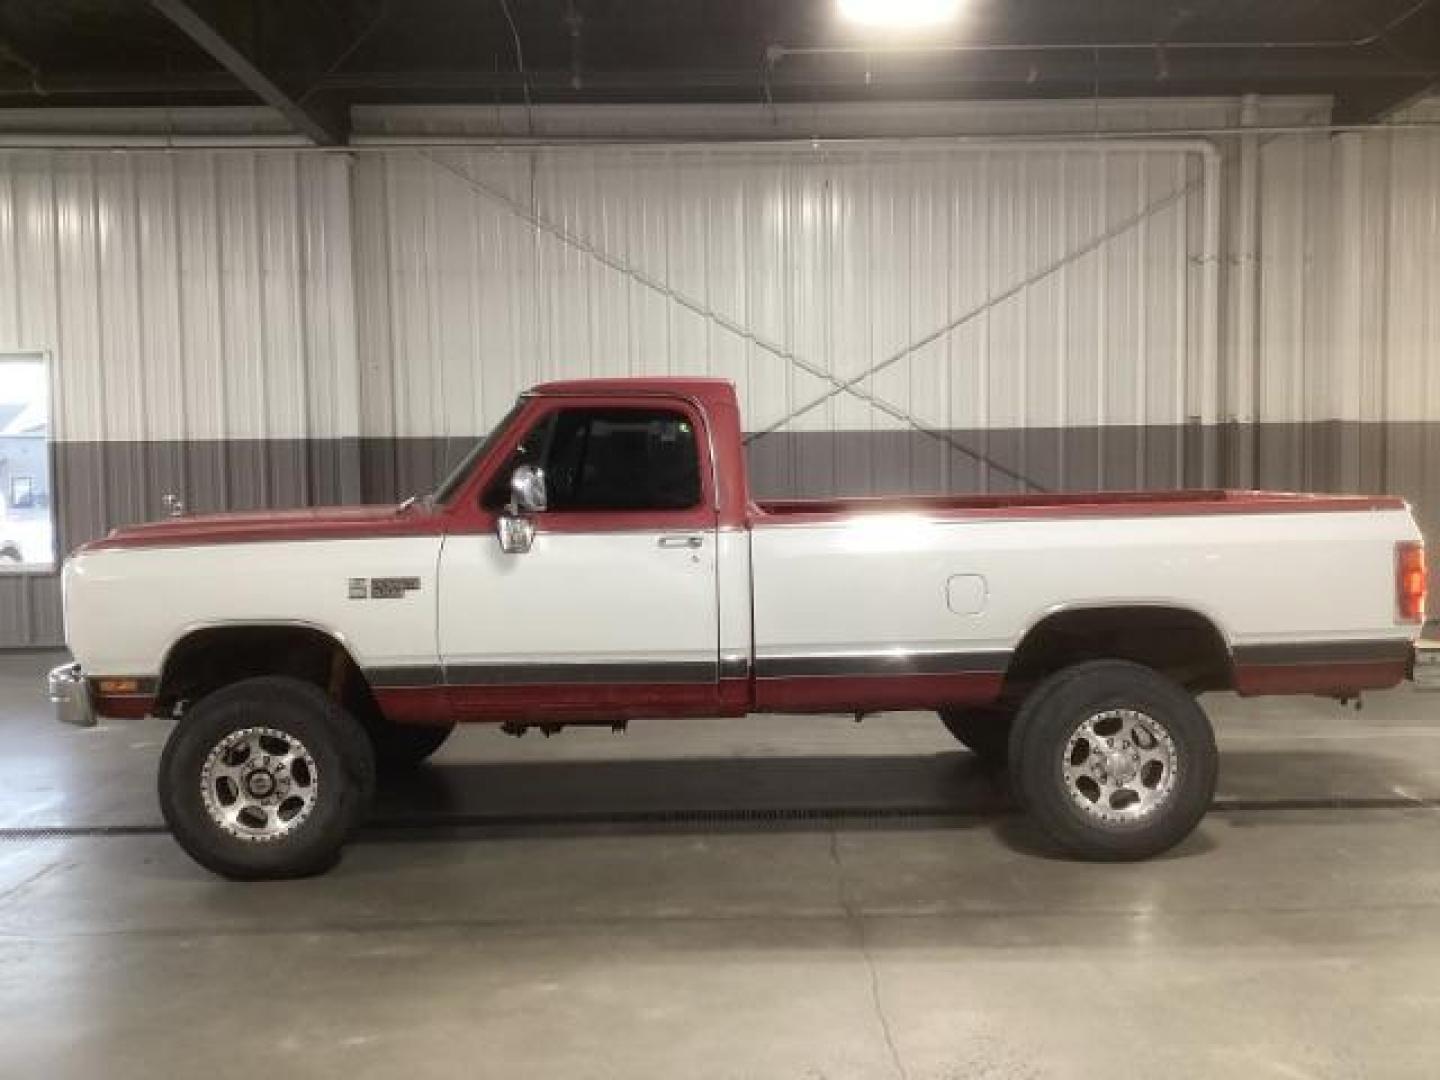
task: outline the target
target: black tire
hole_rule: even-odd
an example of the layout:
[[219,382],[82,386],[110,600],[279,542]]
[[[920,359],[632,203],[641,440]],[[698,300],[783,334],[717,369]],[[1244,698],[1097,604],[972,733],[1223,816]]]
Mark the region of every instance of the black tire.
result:
[[[956,739],[973,752],[985,763],[1000,766],[1009,765],[1017,708],[1013,703],[974,707],[942,709],[939,714],[942,723]],[[1031,693],[1031,700],[1037,703],[1064,682],[1056,678],[1045,681]]]
[[[1208,810],[1217,784],[1218,755],[1210,722],[1190,692],[1152,669],[1125,661],[1095,661],[1079,664],[1051,676],[1028,696],[1017,715],[1010,742],[1011,778],[1018,800],[1045,834],[1069,854],[1092,860],[1123,861],[1143,859],[1164,852],[1188,836]],[[1169,766],[1143,765],[1124,791],[1118,791],[1107,800],[1094,794],[1104,790],[1076,766],[1090,760],[1091,737],[1082,734],[1082,725],[1114,709],[1139,713],[1169,737],[1169,747],[1155,738],[1153,726],[1142,732],[1153,744],[1136,749],[1169,757]],[[1101,733],[1124,720],[1106,718],[1093,726]],[[1152,808],[1141,813],[1146,798],[1159,798]]]
[[952,736],[987,765],[1003,766],[1008,760],[1010,734],[1014,719],[1014,710],[998,707],[944,708],[939,713],[940,720]]
[[399,774],[415,768],[427,759],[445,743],[454,729],[454,724],[441,726],[397,724],[379,718],[365,727],[372,744],[377,767],[382,774]]
[[[293,678],[261,677],[237,682],[203,698],[178,721],[161,755],[157,787],[163,816],[177,842],[198,863],[221,876],[238,880],[280,879],[306,876],[328,870],[366,809],[375,789],[374,751],[360,724],[316,686]],[[247,767],[252,755],[297,745],[305,754],[274,789],[275,806],[258,809],[259,819],[284,832],[265,839],[265,825],[251,829],[242,820],[223,827],[208,807],[214,804],[221,811],[246,804],[234,801],[235,782],[207,773],[207,767],[233,770]],[[260,741],[232,748],[230,757],[218,750],[231,739]],[[250,734],[261,728],[280,736]],[[244,750],[238,766],[230,758]],[[280,821],[288,807],[291,818]]]

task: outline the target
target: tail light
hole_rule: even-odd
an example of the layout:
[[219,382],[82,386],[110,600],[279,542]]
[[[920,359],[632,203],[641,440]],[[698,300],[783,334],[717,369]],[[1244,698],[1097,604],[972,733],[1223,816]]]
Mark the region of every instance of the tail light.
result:
[[1396,577],[1398,614],[1403,621],[1419,622],[1424,621],[1427,591],[1427,570],[1424,545],[1416,543],[1400,543],[1396,549]]

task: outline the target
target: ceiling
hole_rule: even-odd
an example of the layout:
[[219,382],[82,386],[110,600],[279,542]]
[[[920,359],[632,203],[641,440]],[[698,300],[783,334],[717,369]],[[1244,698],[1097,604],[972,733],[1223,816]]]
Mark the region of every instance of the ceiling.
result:
[[965,0],[959,19],[941,29],[900,35],[858,31],[836,18],[833,0],[0,0],[0,107],[270,104],[317,143],[345,142],[350,105],[394,103],[795,102],[1322,93],[1335,95],[1337,123],[1378,120],[1440,81],[1440,0]]

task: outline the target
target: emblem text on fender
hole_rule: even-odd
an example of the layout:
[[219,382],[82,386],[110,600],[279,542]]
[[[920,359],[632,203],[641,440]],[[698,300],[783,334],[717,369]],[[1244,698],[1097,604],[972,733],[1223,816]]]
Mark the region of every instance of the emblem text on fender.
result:
[[348,595],[350,599],[403,599],[407,592],[420,590],[421,585],[419,577],[377,577],[372,579],[360,578],[348,578]]

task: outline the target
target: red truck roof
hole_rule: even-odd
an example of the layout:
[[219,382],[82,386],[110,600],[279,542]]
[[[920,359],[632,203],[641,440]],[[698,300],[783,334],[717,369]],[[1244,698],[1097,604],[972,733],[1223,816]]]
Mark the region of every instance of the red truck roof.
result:
[[544,396],[641,393],[666,393],[692,398],[708,407],[717,404],[733,404],[736,399],[734,385],[730,380],[714,377],[664,376],[660,377],[618,377],[555,381],[541,384],[533,388],[532,392]]

